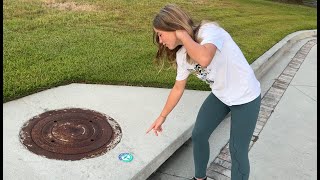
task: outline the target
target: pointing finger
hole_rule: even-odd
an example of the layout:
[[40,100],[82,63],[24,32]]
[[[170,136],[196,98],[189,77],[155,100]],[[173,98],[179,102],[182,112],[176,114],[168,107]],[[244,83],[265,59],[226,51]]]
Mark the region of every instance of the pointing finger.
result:
[[153,129],[154,125],[153,123],[148,129],[146,132],[147,133],[148,133]]

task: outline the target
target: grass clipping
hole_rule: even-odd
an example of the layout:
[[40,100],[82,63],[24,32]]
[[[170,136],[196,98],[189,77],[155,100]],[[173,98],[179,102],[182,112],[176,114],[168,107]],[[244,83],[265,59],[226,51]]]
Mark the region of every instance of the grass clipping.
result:
[[47,7],[54,8],[61,10],[72,11],[97,11],[98,7],[94,5],[84,4],[79,4],[72,1],[68,1],[50,0],[45,0],[44,2]]

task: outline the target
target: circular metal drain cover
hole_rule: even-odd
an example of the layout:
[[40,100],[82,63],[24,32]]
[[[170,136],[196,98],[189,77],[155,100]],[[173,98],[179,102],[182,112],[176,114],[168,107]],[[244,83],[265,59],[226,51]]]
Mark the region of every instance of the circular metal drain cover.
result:
[[31,120],[25,123],[20,132],[20,141],[25,145],[27,149],[36,154],[44,156],[51,159],[68,160],[77,160],[91,158],[99,156],[105,153],[116,146],[120,141],[122,134],[120,126],[110,117],[91,110],[87,110],[76,108],[65,109],[49,111],[32,118]]

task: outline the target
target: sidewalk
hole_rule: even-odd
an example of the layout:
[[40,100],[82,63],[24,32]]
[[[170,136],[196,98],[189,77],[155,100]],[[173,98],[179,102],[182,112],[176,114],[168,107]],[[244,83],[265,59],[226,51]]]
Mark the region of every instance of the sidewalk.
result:
[[[258,121],[253,137],[249,154],[251,169],[250,180],[316,180],[317,167],[316,163],[317,155],[316,151],[317,143],[316,133],[317,115],[316,106],[317,108],[317,80],[316,76],[317,70],[317,38],[308,38],[296,44],[284,57],[282,61],[274,65],[271,70],[262,77],[260,81],[262,85],[262,94],[264,94]],[[183,180],[193,176],[192,144],[190,138],[182,147],[159,168],[148,180]],[[231,176],[231,161],[227,143],[219,154],[208,167],[207,171],[208,179],[223,180],[228,180]],[[215,139],[210,139],[211,146],[215,143]],[[266,90],[267,86],[272,83],[271,87]]]
[[[292,63],[282,74],[283,78],[288,72],[292,72],[293,78],[289,85],[286,89],[279,102],[260,133],[259,138],[250,151],[251,167],[251,180],[266,180],[270,179],[277,180],[317,180],[317,166],[316,162],[317,156],[317,78],[317,43],[313,47],[314,42],[309,42],[297,55],[297,62],[303,59],[303,54],[308,53],[297,72],[296,73]],[[311,48],[310,53],[308,48]]]

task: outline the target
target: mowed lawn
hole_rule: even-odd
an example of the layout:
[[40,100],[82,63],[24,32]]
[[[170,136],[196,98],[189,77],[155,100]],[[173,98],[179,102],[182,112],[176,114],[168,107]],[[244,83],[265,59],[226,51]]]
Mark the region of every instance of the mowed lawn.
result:
[[[3,72],[3,101],[6,102],[47,89],[58,86],[73,83],[113,84],[119,85],[159,87],[170,88],[174,83],[176,73],[174,69],[165,68],[159,72],[159,68],[153,63],[157,47],[153,43],[152,20],[156,13],[165,5],[172,1],[144,0],[3,0],[3,26],[4,38],[3,45],[4,49],[3,62],[4,67]],[[317,9],[310,7],[259,0],[178,0],[174,2],[187,11],[198,22],[203,19],[217,22],[230,33],[243,52],[250,64],[279,41],[289,34],[300,30],[317,29]],[[209,90],[209,86],[193,77],[189,77],[187,89]]]

